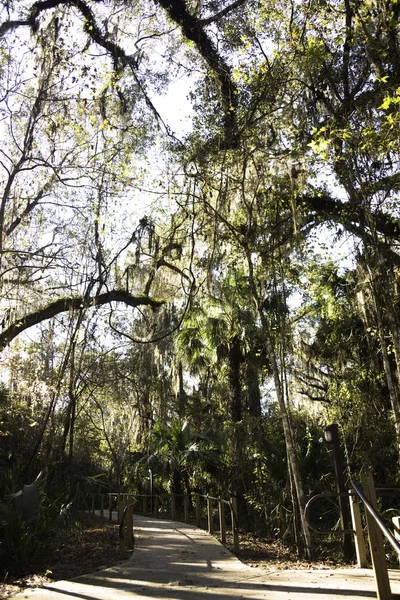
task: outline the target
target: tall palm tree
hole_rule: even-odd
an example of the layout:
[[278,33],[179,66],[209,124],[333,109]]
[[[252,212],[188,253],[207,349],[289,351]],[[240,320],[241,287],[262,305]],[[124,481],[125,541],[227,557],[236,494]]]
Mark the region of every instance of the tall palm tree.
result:
[[138,461],[138,465],[144,465],[163,475],[168,480],[171,492],[178,497],[178,507],[181,503],[184,492],[190,496],[192,491],[191,476],[195,468],[201,469],[211,474],[216,474],[221,463],[215,437],[209,432],[194,434],[188,422],[177,419],[173,419],[166,424],[156,423],[152,431],[150,441],[150,451]]
[[245,406],[253,416],[259,416],[261,411],[260,406],[259,377],[260,357],[259,329],[253,300],[249,298],[249,289],[245,275],[236,268],[228,272],[225,278],[220,281],[214,295],[202,299],[201,303],[192,307],[189,314],[176,338],[176,346],[179,357],[188,368],[191,374],[199,378],[201,388],[207,396],[211,389],[207,384],[215,376],[220,383],[224,378],[229,402],[225,408],[226,418],[236,423],[242,420]]

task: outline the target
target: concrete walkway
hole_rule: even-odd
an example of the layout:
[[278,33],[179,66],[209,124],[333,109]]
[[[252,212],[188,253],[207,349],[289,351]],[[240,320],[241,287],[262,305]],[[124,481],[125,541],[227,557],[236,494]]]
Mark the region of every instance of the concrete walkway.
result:
[[[245,566],[209,534],[192,526],[181,523],[134,516],[135,550],[128,561],[117,566],[68,581],[59,581],[47,586],[19,593],[15,598],[28,598],[32,600],[126,600],[130,598],[136,600],[146,600],[150,598],[173,600],[228,600],[232,598],[268,600],[363,600],[376,597],[373,575],[371,570],[364,569],[314,570],[279,570],[272,568],[267,570]],[[392,591],[400,594],[400,571],[391,571]]]

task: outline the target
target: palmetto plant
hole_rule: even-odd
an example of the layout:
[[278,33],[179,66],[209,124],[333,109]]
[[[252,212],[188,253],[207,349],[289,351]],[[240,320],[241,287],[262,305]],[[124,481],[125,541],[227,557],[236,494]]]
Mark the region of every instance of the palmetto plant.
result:
[[[213,295],[202,299],[198,305],[193,305],[175,340],[178,355],[193,376],[201,378],[207,374],[208,380],[212,374],[219,382],[224,381],[226,389],[220,400],[225,409],[226,417],[237,423],[242,420],[247,396],[257,396],[260,376],[259,371],[260,335],[253,299],[249,297],[248,279],[239,267],[230,270]],[[251,377],[244,376],[251,369]],[[249,387],[249,378],[253,383]],[[259,414],[256,407],[253,412]],[[250,401],[250,405],[257,403]]]
[[221,464],[215,441],[215,436],[211,437],[211,432],[203,432],[195,435],[191,429],[189,422],[173,418],[169,423],[163,424],[157,423],[154,427],[151,434],[149,453],[140,459],[136,465],[144,465],[163,476],[168,482],[171,492],[179,496],[185,492],[191,494],[191,483],[190,479],[194,469],[201,469],[208,473],[215,473]]
[[10,495],[7,503],[0,504],[0,561],[9,564],[13,562],[16,564],[24,565],[28,562],[34,546],[36,538],[41,528],[41,518],[42,514],[41,507],[41,488],[45,477],[42,471],[32,484],[26,485],[15,494]]

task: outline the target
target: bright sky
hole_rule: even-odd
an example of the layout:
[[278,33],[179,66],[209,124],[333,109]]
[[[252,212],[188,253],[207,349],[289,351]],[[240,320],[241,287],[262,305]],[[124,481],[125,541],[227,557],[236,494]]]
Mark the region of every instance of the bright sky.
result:
[[192,130],[192,119],[193,113],[191,105],[187,97],[193,81],[187,77],[182,77],[170,84],[166,94],[154,99],[155,106],[166,124],[168,124],[172,131],[179,137],[188,133]]

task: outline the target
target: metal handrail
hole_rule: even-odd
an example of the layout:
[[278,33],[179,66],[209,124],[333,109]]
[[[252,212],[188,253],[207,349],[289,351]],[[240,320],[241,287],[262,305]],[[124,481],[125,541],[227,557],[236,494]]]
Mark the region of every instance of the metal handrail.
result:
[[353,488],[358,496],[364,504],[369,513],[370,513],[386,538],[400,556],[400,544],[392,534],[385,524],[381,516],[374,508],[356,483],[352,481],[349,482]]

